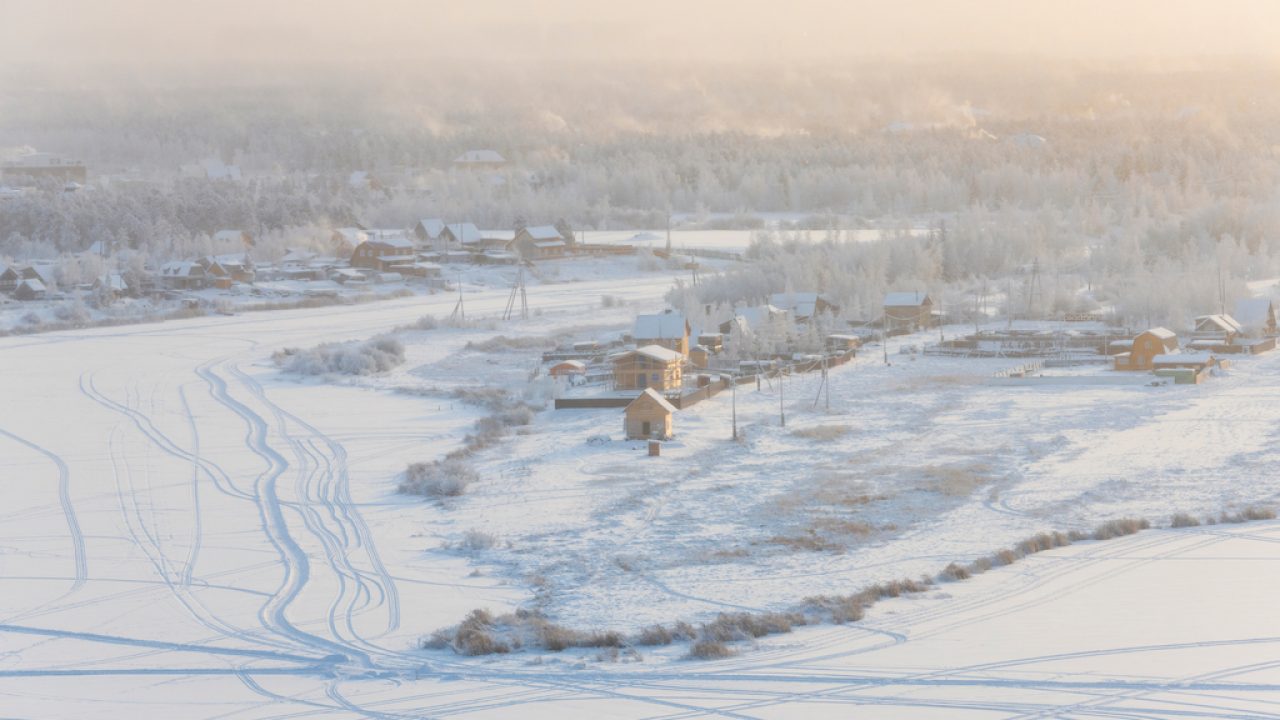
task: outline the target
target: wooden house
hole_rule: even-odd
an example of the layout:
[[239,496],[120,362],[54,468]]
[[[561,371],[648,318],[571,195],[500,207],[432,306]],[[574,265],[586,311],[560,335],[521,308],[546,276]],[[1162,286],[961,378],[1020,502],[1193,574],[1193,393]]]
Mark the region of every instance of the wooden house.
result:
[[482,247],[483,237],[479,229],[472,223],[453,223],[447,225],[440,235],[449,246],[458,246],[479,251]]
[[351,267],[362,267],[381,270],[398,263],[411,263],[415,261],[413,243],[406,237],[396,234],[378,235],[372,236],[353,250],[350,260]]
[[661,390],[679,390],[683,383],[682,375],[684,355],[668,348],[657,345],[647,345],[637,349],[617,354],[611,358],[613,368],[614,388],[623,390],[653,388]]
[[884,320],[884,328],[888,333],[899,332],[912,332],[933,325],[933,303],[927,293],[916,291],[890,292],[885,296],[883,308]]
[[12,292],[23,278],[21,270],[14,266],[0,263],[0,292]]
[[850,334],[831,334],[826,337],[826,346],[829,351],[843,353],[855,350],[861,345],[861,339],[859,336]]
[[660,394],[651,388],[647,388],[627,406],[624,412],[624,431],[628,439],[668,439],[672,437],[672,418],[677,409]]
[[348,256],[363,243],[369,239],[368,235],[362,228],[352,227],[336,228],[332,234],[331,241],[335,253],[339,256]]
[[567,245],[566,240],[554,226],[545,225],[526,227],[516,232],[509,246],[511,250],[518,253],[524,260],[538,260],[561,257],[565,256]]
[[199,289],[207,286],[209,279],[203,267],[199,263],[188,261],[172,261],[161,266],[159,276],[161,281],[166,287],[174,289]]
[[1114,355],[1114,369],[1126,371],[1149,371],[1153,369],[1153,360],[1158,356],[1171,354],[1178,349],[1178,340],[1176,334],[1162,326],[1145,331],[1133,339],[1128,352],[1122,352]]
[[1229,344],[1244,334],[1244,329],[1231,315],[1219,314],[1197,316],[1194,321],[1193,340],[1209,340],[1223,344]]
[[638,315],[633,326],[632,339],[637,346],[656,345],[673,350],[683,355],[688,353],[691,329],[683,314],[668,309],[662,313]]
[[43,299],[46,296],[47,290],[44,284],[38,279],[27,278],[20,281],[17,285],[14,291],[14,297],[19,300],[26,301]]
[[108,273],[97,277],[92,286],[95,291],[117,298],[127,294],[129,290],[128,286],[122,275],[115,273]]
[[445,235],[446,225],[442,219],[434,218],[424,218],[419,220],[414,229],[414,233],[419,242],[424,245],[434,245],[444,242],[448,237]]
[[795,320],[802,323],[807,322],[818,315],[825,313],[835,313],[839,311],[839,307],[832,303],[828,299],[816,292],[788,292],[772,294],[768,304],[786,312],[790,312]]
[[689,349],[688,357],[690,362],[694,367],[704,369],[708,367],[710,362],[711,352],[709,349],[701,345],[695,345]]

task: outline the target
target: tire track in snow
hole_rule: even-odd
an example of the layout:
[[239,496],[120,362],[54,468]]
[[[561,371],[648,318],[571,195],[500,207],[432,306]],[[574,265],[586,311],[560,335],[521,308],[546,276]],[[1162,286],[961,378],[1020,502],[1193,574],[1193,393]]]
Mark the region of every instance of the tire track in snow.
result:
[[263,624],[280,634],[309,647],[327,650],[370,670],[374,664],[364,650],[297,629],[287,617],[287,609],[301,593],[309,578],[310,564],[305,551],[299,546],[290,533],[277,492],[278,480],[288,467],[288,461],[267,442],[268,426],[262,417],[230,394],[227,382],[208,366],[200,366],[195,373],[209,385],[214,399],[240,417],[246,424],[245,445],[266,462],[268,467],[254,482],[254,495],[257,502],[262,529],[279,556],[285,572],[277,591],[258,613]]
[[58,498],[67,525],[73,553],[74,579],[70,588],[62,597],[65,597],[79,590],[85,583],[88,576],[86,546],[70,495],[70,471],[64,460],[59,456],[44,448],[0,427],[0,434],[32,450],[48,459],[56,467],[58,475]]

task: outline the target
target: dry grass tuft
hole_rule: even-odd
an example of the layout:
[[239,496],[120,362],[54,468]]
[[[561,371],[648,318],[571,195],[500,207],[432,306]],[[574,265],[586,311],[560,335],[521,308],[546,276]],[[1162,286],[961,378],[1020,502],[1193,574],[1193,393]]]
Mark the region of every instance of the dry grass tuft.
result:
[[1150,527],[1150,523],[1145,519],[1131,518],[1123,518],[1106,522],[1096,528],[1091,536],[1095,540],[1107,540],[1134,534]]
[[817,441],[832,441],[843,437],[849,433],[851,429],[848,425],[828,424],[796,429],[791,432],[791,435],[799,438]]

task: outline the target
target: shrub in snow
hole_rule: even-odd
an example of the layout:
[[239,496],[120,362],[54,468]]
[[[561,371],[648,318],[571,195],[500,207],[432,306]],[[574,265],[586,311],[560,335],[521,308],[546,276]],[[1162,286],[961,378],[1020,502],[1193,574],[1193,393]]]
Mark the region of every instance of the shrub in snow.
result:
[[1268,508],[1253,507],[1249,507],[1237,513],[1223,513],[1218,520],[1223,523],[1241,523],[1251,521],[1268,520],[1276,518],[1276,512]]
[[1193,516],[1185,513],[1179,513],[1171,517],[1171,527],[1176,528],[1181,528],[1198,526],[1201,524],[1199,520]]
[[440,461],[412,464],[406,469],[405,477],[399,487],[400,492],[439,498],[461,496],[470,484],[478,480],[478,475],[471,466],[457,459],[447,459]]
[[705,640],[696,642],[691,646],[688,658],[693,659],[705,660],[724,659],[732,656],[736,653],[723,642]]
[[392,335],[381,335],[364,342],[326,343],[309,350],[287,349],[277,352],[273,358],[278,366],[289,372],[306,375],[340,374],[361,376],[385,372],[403,363],[405,358],[403,344]]
[[1106,540],[1133,534],[1150,527],[1150,523],[1146,519],[1124,518],[1109,521],[1096,528],[1092,536],[1096,540]]

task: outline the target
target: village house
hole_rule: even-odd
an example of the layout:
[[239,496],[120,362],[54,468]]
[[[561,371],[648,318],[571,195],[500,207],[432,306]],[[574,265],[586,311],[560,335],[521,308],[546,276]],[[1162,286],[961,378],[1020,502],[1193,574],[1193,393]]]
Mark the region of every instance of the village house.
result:
[[736,308],[731,319],[720,324],[718,329],[722,335],[728,335],[737,340],[749,337],[761,329],[786,317],[787,311],[769,304],[759,306]]
[[1176,334],[1166,328],[1158,327],[1143,332],[1133,339],[1128,352],[1121,352],[1114,355],[1114,369],[1126,371],[1149,371],[1153,369],[1153,361],[1156,357],[1172,354],[1178,350],[1178,340]]
[[441,235],[449,245],[466,247],[475,250],[480,249],[483,237],[478,228],[472,223],[453,223],[446,226]]
[[51,290],[56,289],[57,285],[55,268],[51,265],[41,265],[37,264],[24,267],[21,271],[23,279],[29,279],[38,280],[44,285],[47,290]]
[[844,334],[831,334],[826,337],[826,346],[828,351],[842,353],[856,350],[861,345],[861,339],[858,335]]
[[913,332],[933,325],[932,302],[927,293],[916,291],[892,292],[886,294],[883,306],[884,319],[883,323],[885,331],[890,334]]
[[526,227],[516,232],[509,247],[523,258],[527,260],[540,260],[565,256],[567,244],[565,239],[554,226],[544,225]]
[[621,390],[655,388],[663,391],[680,389],[683,384],[682,374],[684,355],[669,348],[656,345],[645,345],[634,350],[623,352],[612,357],[614,388]]
[[689,361],[695,368],[705,369],[710,365],[711,351],[706,347],[699,344],[691,347],[688,354]]
[[127,284],[122,275],[115,273],[108,273],[97,277],[94,282],[92,288],[95,292],[104,293],[115,299],[127,294],[129,289]]
[[670,349],[683,355],[687,354],[691,329],[683,314],[668,309],[662,313],[640,315],[636,318],[632,334],[633,341],[637,346],[656,345]]
[[672,418],[677,409],[660,394],[651,388],[647,388],[624,409],[624,429],[627,439],[668,439],[672,437]]
[[18,284],[23,278],[21,270],[15,266],[0,263],[0,292],[11,292],[15,290]]
[[1200,316],[1195,318],[1192,336],[1194,340],[1205,340],[1223,344],[1230,344],[1238,337],[1243,335],[1244,329],[1231,315],[1217,314]]
[[445,233],[446,225],[442,219],[436,218],[424,218],[419,220],[414,229],[414,233],[419,242],[424,245],[434,245],[443,243],[447,241],[447,237]]
[[355,227],[336,228],[330,237],[335,253],[340,256],[349,256],[360,245],[368,240],[369,236],[363,229]]
[[44,179],[51,179],[61,182],[82,184],[87,182],[87,169],[83,162],[66,159],[52,153],[39,152],[21,156],[0,166],[0,177],[6,180],[19,180],[30,181]]
[[400,234],[387,233],[370,235],[369,239],[362,243],[353,251],[350,261],[351,267],[362,267],[380,270],[386,269],[392,265],[411,263],[415,260],[413,243],[406,237]]
[[28,278],[20,281],[15,288],[13,295],[17,300],[27,301],[43,299],[47,293],[46,286],[38,279]]
[[198,263],[190,261],[172,261],[161,266],[159,275],[161,281],[166,287],[174,289],[200,289],[207,285],[208,279],[204,268]]
[[1267,298],[1245,298],[1236,302],[1234,317],[1250,336],[1261,338],[1277,336],[1277,314],[1273,302]]
[[838,313],[840,308],[818,293],[814,292],[788,292],[786,293],[776,293],[770,296],[769,304],[785,312],[790,312],[795,320],[802,323],[807,322],[818,315],[825,313]]

